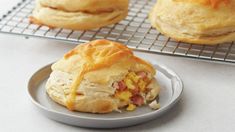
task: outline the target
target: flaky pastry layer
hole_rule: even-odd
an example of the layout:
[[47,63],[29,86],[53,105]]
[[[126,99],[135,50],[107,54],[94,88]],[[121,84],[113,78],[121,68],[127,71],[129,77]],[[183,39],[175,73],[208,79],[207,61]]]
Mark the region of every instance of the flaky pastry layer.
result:
[[42,5],[46,7],[51,7],[60,10],[71,12],[88,12],[93,13],[107,11],[122,10],[126,10],[128,7],[128,0],[38,0],[38,2]]
[[39,3],[36,8],[35,8],[31,17],[30,16],[30,21],[33,23],[41,25],[46,25],[50,27],[58,27],[71,29],[78,30],[85,30],[97,28],[116,23],[120,21],[126,17],[128,9],[122,10],[117,10],[100,12],[96,13],[80,12],[69,12],[65,11],[42,6]]
[[192,43],[197,44],[215,44],[234,41],[235,39],[235,5],[234,7],[235,1],[231,0],[224,2],[219,2],[220,4],[216,6],[208,6],[207,4],[203,4],[203,0],[199,1],[181,0],[159,0],[156,4],[153,9],[150,13],[149,18],[153,27],[157,28],[160,32],[179,41]]

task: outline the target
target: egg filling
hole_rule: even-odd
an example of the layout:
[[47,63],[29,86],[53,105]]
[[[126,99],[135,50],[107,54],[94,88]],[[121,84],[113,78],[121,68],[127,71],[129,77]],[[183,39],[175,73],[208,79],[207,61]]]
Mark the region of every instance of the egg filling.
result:
[[146,72],[140,71],[142,72],[136,72],[130,71],[125,77],[123,80],[116,82],[113,83],[113,86],[116,90],[114,97],[125,104],[128,104],[124,106],[127,106],[126,110],[131,111],[135,110],[137,106],[142,106],[140,105],[146,104],[146,98],[145,100],[146,95],[149,91],[149,89],[147,87],[151,81],[152,80],[150,74]]

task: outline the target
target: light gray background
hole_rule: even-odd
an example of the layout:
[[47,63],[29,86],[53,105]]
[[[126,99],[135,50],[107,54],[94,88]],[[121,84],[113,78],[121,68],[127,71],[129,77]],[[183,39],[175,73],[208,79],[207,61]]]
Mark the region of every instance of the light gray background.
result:
[[[139,52],[135,52],[138,55],[149,57],[162,63],[173,69],[182,78],[185,87],[183,97],[179,103],[170,111],[163,116],[153,121],[140,125],[126,128],[116,129],[116,131],[147,131],[168,132],[172,131],[177,132],[219,132],[223,131],[228,132],[233,132],[235,128],[235,65],[230,64],[216,63],[184,58],[166,56],[154,54],[146,54]],[[88,129],[69,126],[48,119],[39,113],[34,107],[30,101],[26,91],[28,79],[39,68],[58,59],[67,51],[75,46],[56,41],[35,39],[32,38],[28,39],[21,37],[12,36],[0,34],[0,100],[1,104],[0,109],[0,132],[14,132],[18,131],[29,132],[49,132],[53,131],[60,132],[68,131],[72,132],[83,131],[96,131],[93,129]],[[10,0],[6,1],[0,0],[0,15],[9,9],[15,4],[20,0]],[[99,131],[115,131],[113,130],[96,130]]]

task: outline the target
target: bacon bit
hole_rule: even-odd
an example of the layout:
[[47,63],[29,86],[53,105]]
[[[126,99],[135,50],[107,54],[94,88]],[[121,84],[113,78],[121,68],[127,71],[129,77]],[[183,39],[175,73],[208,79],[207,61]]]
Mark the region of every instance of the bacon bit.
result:
[[140,95],[136,95],[132,97],[131,98],[131,102],[132,100],[133,104],[140,106],[143,104],[144,104],[144,100],[142,96]]
[[123,91],[124,90],[127,88],[126,83],[125,85],[124,81],[120,81],[119,83],[118,81],[119,90]]
[[140,72],[138,72],[137,75],[140,76],[141,79],[145,79],[147,77],[147,73],[142,71]]
[[132,94],[134,95],[138,95],[140,91],[139,88],[136,87],[136,88],[132,90]]
[[116,89],[120,91],[124,91],[127,87],[124,82],[125,81],[121,81],[119,82],[114,82],[112,86]]

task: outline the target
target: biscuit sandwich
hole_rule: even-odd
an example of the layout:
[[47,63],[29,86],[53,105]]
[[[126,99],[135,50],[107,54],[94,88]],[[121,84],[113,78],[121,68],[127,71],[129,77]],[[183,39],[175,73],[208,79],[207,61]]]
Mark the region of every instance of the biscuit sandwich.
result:
[[149,63],[135,56],[131,50],[124,45],[119,43],[106,40],[96,40],[83,44],[79,45],[75,48],[67,53],[59,60],[52,65],[52,72],[46,84],[46,89],[47,93],[51,99],[73,111],[87,112],[92,113],[109,113],[113,111],[121,111],[121,109],[125,109],[128,111],[132,111],[141,106],[148,105],[154,109],[159,109],[159,104],[156,100],[159,94],[160,90],[159,86],[155,77],[156,71],[154,67]]

